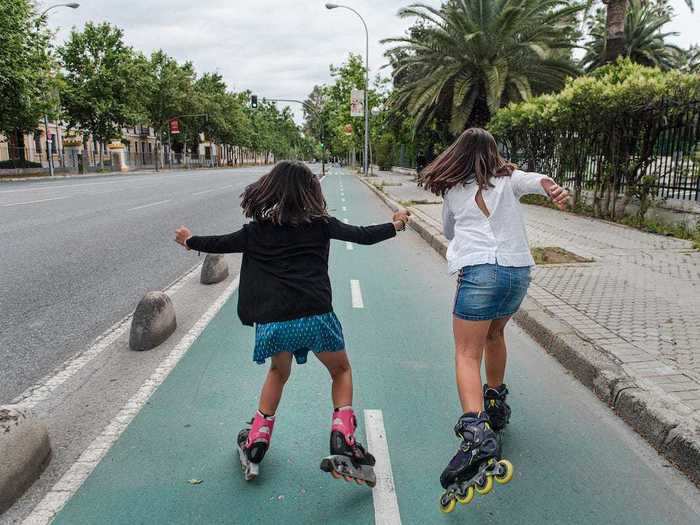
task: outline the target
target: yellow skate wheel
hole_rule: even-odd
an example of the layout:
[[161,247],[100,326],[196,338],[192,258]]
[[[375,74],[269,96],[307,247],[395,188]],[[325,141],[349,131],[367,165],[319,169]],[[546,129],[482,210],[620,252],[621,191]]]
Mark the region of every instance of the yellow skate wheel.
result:
[[469,504],[473,499],[475,494],[474,491],[474,487],[470,485],[467,489],[465,495],[462,497],[458,492],[456,495],[456,499],[460,504],[465,505]]
[[491,475],[486,475],[485,480],[483,486],[477,484],[475,487],[476,492],[480,495],[486,495],[492,491],[494,485],[493,476]]
[[495,481],[500,484],[505,484],[512,480],[514,472],[514,468],[511,462],[507,460],[500,460],[498,463],[504,471],[504,474],[495,476]]
[[449,494],[444,494],[440,499],[439,506],[440,504],[440,511],[447,514],[452,512],[455,508],[457,502],[453,495]]

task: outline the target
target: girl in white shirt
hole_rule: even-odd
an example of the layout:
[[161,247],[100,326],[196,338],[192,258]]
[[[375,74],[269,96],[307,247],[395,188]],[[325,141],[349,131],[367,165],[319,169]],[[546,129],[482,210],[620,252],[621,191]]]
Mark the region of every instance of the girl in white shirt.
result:
[[[441,483],[446,490],[441,499],[442,511],[451,512],[457,501],[468,503],[476,492],[483,494],[490,492],[494,479],[505,484],[512,475],[512,467],[507,460],[496,461],[500,454],[496,433],[508,424],[510,409],[506,402],[507,389],[504,380],[506,357],[504,328],[523,300],[530,281],[530,268],[534,263],[528,245],[524,220],[519,200],[525,194],[548,195],[562,210],[566,205],[569,193],[545,175],[523,172],[500,157],[494,137],[480,127],[467,130],[446,150],[419,174],[419,184],[444,199],[443,216],[444,233],[449,241],[447,256],[449,273],[458,273],[458,284],[453,307],[453,331],[455,340],[457,385],[463,412],[454,429],[462,441],[460,448],[442,474]],[[484,354],[487,384],[481,382],[481,361]]]

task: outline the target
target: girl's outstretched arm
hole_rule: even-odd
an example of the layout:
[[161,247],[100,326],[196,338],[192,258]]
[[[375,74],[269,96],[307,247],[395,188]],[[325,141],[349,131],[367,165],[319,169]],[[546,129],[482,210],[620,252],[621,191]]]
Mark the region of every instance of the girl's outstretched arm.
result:
[[329,217],[328,221],[326,225],[329,238],[353,242],[358,244],[369,245],[380,242],[395,236],[397,231],[404,229],[407,221],[408,212],[397,212],[394,222],[370,226],[357,226],[345,224],[334,217]]
[[223,253],[240,253],[245,251],[247,240],[245,228],[239,230],[230,234],[218,236],[192,236],[190,230],[183,226],[176,230],[176,242],[184,246],[189,250],[195,250],[200,252],[220,254]]
[[565,209],[569,199],[569,191],[559,186],[554,180],[547,176],[537,173],[529,173],[517,170],[512,173],[511,178],[515,195],[519,198],[524,195],[529,194],[538,194],[549,197],[553,201],[555,205],[561,209]]

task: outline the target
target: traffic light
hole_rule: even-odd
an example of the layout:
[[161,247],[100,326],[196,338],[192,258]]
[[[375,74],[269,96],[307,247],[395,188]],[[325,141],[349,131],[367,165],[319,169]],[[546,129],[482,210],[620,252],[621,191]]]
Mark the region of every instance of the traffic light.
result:
[[251,98],[251,107],[255,109],[256,108],[258,107],[258,99],[257,95],[252,95]]

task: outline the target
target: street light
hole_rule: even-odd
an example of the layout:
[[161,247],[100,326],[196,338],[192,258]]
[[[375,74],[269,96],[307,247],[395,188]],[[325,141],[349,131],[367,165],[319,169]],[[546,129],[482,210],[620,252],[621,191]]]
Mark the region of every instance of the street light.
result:
[[364,153],[363,172],[365,176],[368,174],[368,161],[369,139],[369,122],[368,87],[369,81],[368,77],[369,73],[369,65],[368,61],[369,55],[369,39],[367,26],[364,19],[356,10],[349,6],[331,3],[326,3],[325,6],[328,10],[339,8],[343,8],[351,11],[357,15],[361,20],[365,30],[366,36],[365,78],[364,103],[365,128],[364,145]]
[[[54,176],[54,170],[53,157],[51,149],[51,144],[49,141],[49,137],[48,116],[45,112],[44,119],[46,137],[46,141],[47,159],[49,167],[49,172],[50,176]],[[80,3],[70,3],[56,4],[48,7],[40,14],[40,18],[43,19],[47,13],[51,10],[55,8],[62,7],[67,7],[72,9],[76,9],[80,7]]]
[[55,8],[62,7],[67,7],[72,9],[76,9],[80,7],[80,3],[76,3],[72,2],[74,3],[69,3],[57,4],[50,6],[43,11],[40,16],[40,17],[44,17],[48,11],[49,11]]

